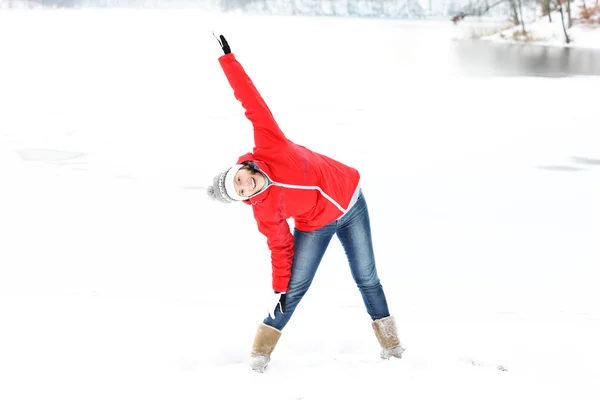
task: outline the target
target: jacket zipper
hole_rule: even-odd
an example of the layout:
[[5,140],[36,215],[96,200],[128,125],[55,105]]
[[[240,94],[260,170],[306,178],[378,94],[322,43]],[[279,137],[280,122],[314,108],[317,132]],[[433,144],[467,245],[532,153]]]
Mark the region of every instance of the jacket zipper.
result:
[[[318,186],[307,186],[297,185],[285,184],[277,182],[271,179],[267,174],[262,171],[259,172],[263,173],[268,178],[272,185],[274,185],[285,188],[297,189],[308,190],[318,190],[321,194],[324,197],[339,209],[343,214],[347,211],[341,206],[331,197],[326,193]],[[257,195],[263,192],[261,190]],[[269,189],[267,187],[265,190]],[[255,204],[257,203],[252,203]]]

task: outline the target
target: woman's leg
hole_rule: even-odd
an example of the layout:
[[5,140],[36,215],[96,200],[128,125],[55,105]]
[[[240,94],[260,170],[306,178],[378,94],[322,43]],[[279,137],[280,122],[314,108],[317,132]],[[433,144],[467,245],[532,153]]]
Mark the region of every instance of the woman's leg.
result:
[[324,227],[312,232],[304,232],[294,228],[294,252],[291,270],[291,276],[286,297],[286,308],[285,313],[281,313],[280,309],[276,308],[274,320],[269,316],[262,322],[281,331],[286,324],[287,324],[298,304],[310,286],[324,254],[335,232],[335,222]]
[[367,205],[364,197],[361,193],[357,202],[338,222],[337,234],[347,256],[352,275],[362,295],[367,310],[373,321],[390,315],[385,295],[377,273],[370,227],[370,220]]

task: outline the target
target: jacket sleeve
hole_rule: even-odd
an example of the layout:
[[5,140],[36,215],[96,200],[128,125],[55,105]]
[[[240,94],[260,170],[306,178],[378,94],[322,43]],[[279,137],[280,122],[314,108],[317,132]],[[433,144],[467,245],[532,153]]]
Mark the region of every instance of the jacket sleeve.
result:
[[286,220],[282,218],[278,218],[265,220],[255,208],[254,215],[257,222],[259,231],[266,236],[268,246],[271,252],[272,270],[272,286],[275,291],[280,292],[287,292],[289,282],[291,275],[291,269],[294,250],[294,240],[288,224]]
[[228,81],[234,92],[235,98],[240,101],[243,107],[246,111],[245,115],[252,124],[254,129],[254,140],[256,148],[272,149],[286,143],[287,139],[279,127],[265,102],[242,66],[236,59],[233,53],[219,57],[219,61]]

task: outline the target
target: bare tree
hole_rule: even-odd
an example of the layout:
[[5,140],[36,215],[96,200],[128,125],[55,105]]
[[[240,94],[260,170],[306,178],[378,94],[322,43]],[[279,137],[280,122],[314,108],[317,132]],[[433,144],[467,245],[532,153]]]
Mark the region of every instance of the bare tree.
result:
[[464,7],[457,13],[455,12],[451,20],[455,24],[456,24],[463,19],[468,16],[482,16],[495,7],[508,1],[512,2],[513,0],[496,0],[494,3],[490,4],[485,0],[475,0],[475,1]]
[[558,9],[561,17],[561,21],[565,37],[565,41],[568,45],[570,43],[570,39],[568,35],[566,25],[565,27],[564,14],[562,4],[562,0],[555,0],[557,4]]
[[519,9],[521,26],[522,28],[522,34],[526,36],[526,32],[524,20],[522,9],[522,0],[517,0],[518,5]]
[[552,12],[551,7],[551,0],[544,0],[544,2],[545,12],[546,12],[550,23],[552,23],[552,19],[551,12]]
[[[517,0],[510,0],[510,4],[511,8],[512,18],[515,25],[519,25],[520,24],[520,20],[519,13],[517,6]],[[549,1],[551,0],[546,0]]]

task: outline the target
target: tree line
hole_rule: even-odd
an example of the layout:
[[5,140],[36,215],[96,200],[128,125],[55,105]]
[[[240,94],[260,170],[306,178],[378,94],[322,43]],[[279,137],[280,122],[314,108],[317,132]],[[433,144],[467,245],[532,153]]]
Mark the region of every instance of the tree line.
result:
[[[473,2],[462,8],[460,12],[456,14],[452,17],[452,21],[456,24],[468,16],[482,16],[497,8],[502,7],[506,9],[508,19],[517,26],[520,26],[520,30],[514,33],[523,39],[528,37],[526,18],[522,10],[526,7],[539,10],[539,15],[543,18],[548,18],[549,22],[553,23],[552,14],[558,12],[564,35],[565,43],[569,44],[571,40],[567,31],[573,26],[574,21],[572,0],[492,0],[491,4],[488,0],[474,0]],[[578,14],[577,22],[592,24],[600,24],[600,7],[599,0],[582,0]]]

